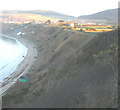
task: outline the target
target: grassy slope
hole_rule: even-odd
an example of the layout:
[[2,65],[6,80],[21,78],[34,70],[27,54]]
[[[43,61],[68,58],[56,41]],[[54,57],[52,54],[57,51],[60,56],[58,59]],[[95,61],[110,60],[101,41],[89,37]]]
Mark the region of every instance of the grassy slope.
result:
[[[56,21],[60,19],[51,18],[43,16],[38,15],[40,14],[36,14],[32,13],[34,14],[30,13],[16,13],[2,14],[4,13],[0,14],[0,16],[6,17],[6,20],[11,21],[31,21],[32,23],[33,20],[36,21],[40,22],[38,21],[42,22],[46,22],[47,20]],[[3,20],[2,18],[1,20]]]
[[[82,16],[79,16],[78,19],[90,19],[101,20],[99,19],[103,20],[106,20],[110,22],[117,23],[118,13],[119,12],[118,9],[109,9],[111,10],[107,10],[99,12],[94,14]],[[111,16],[112,16],[112,17],[111,18]]]
[[18,10],[20,11],[16,10],[10,11],[5,10],[7,11],[2,10],[2,13],[7,14],[8,14],[12,13],[10,14],[15,13],[21,14],[20,13],[28,14],[26,13],[31,14],[36,14],[48,17],[53,18],[57,19],[55,18],[62,19],[75,19],[75,17],[74,16],[66,15],[56,12],[52,11],[38,10],[25,10],[27,11],[23,10],[25,11],[21,10],[22,11]]
[[[27,40],[28,40],[36,45],[38,51],[38,55],[37,60],[34,65],[32,69],[28,72],[29,83],[23,84],[17,84],[9,90],[3,98],[3,107],[83,107],[81,108],[88,107],[117,107],[117,98],[116,94],[117,92],[116,88],[117,84],[116,82],[117,70],[117,58],[109,53],[107,53],[107,56],[103,54],[102,59],[100,64],[95,61],[98,60],[92,56],[95,55],[99,55],[100,52],[105,50],[109,48],[111,44],[117,47],[117,31],[109,32],[100,34],[86,33],[75,32],[69,31],[65,31],[62,29],[45,25],[27,24],[23,26],[11,26],[16,27],[13,31],[9,31],[10,25],[3,25],[3,33],[14,36],[17,31],[21,31],[27,33],[27,34],[22,37]],[[104,61],[104,59],[112,59],[111,62]],[[113,63],[114,71],[109,63]],[[34,31],[36,33],[30,33]]]

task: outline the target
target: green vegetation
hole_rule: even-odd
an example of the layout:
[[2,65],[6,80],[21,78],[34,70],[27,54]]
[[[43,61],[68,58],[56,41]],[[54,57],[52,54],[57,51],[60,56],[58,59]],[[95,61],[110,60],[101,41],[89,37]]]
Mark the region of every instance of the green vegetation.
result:
[[[97,55],[93,55],[93,56],[97,62],[98,63],[100,63],[106,65],[106,64],[112,66],[110,67],[114,70],[112,71],[115,71],[115,68],[113,64],[113,58],[117,57],[118,55],[118,47],[114,46],[115,45],[111,45],[107,48],[109,49],[103,50],[99,53]],[[116,65],[115,64],[115,66],[116,66]]]

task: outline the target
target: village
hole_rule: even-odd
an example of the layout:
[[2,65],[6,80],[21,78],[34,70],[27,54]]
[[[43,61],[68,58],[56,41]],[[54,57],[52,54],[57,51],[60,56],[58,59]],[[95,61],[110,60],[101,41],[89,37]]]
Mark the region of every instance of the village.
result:
[[44,21],[46,22],[40,21],[36,21],[32,20],[34,21],[23,21],[25,22],[18,21],[14,22],[16,21],[7,21],[3,22],[6,23],[21,24],[25,24],[29,23],[42,24],[47,24],[51,26],[61,27],[62,28],[67,31],[74,30],[74,31],[87,32],[104,32],[111,31],[117,28],[117,26],[112,25],[100,24],[90,23],[92,24],[88,23],[82,24],[75,22],[69,22],[71,21],[67,22],[63,21],[64,20],[60,20],[53,22],[49,21],[51,20]]
[[72,22],[71,21],[67,22],[66,22],[62,20],[57,21],[59,22],[53,23],[55,22],[50,22],[50,20],[48,20],[48,21],[44,23],[52,25],[63,28],[65,30],[69,30],[67,31],[71,30],[85,32],[102,32],[111,31],[115,29],[117,27],[113,25],[102,24],[98,23],[100,24],[94,23],[88,23],[90,22],[86,23]]
[[[84,22],[80,22],[80,19],[79,21],[75,20],[65,20],[59,19],[49,18],[41,16],[40,16],[33,14],[29,14],[25,15],[27,14],[14,15],[14,13],[11,17],[11,15],[3,16],[3,14],[0,18],[1,18],[0,21],[2,23],[6,23],[21,24],[33,23],[36,24],[47,24],[51,26],[61,27],[62,28],[67,31],[74,30],[72,31],[88,32],[102,32],[111,31],[115,29],[116,27],[117,29],[117,26],[108,24],[106,23],[99,23],[90,21]],[[4,19],[2,18],[5,17]]]

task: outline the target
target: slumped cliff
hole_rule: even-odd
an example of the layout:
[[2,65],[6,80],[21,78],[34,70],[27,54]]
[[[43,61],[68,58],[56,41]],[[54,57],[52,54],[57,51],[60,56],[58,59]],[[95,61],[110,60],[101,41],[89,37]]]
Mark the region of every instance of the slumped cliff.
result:
[[[26,75],[30,82],[24,84],[22,83],[17,83],[7,91],[3,98],[3,107],[14,108],[18,107],[23,108],[27,107],[30,108],[46,108],[50,107],[55,108],[86,108],[102,108],[117,107],[117,90],[118,82],[117,77],[118,70],[117,65],[118,61],[117,57],[118,53],[117,54],[118,45],[117,47],[118,35],[117,30],[111,32],[99,33],[98,34],[92,33],[87,33],[70,31],[66,31],[60,28],[47,25],[37,24],[27,24],[21,25],[7,24],[3,24],[3,33],[17,38],[18,39],[23,41],[25,40],[35,45],[37,49],[37,55],[36,61],[33,66]],[[20,35],[16,35],[19,32],[25,33]]]

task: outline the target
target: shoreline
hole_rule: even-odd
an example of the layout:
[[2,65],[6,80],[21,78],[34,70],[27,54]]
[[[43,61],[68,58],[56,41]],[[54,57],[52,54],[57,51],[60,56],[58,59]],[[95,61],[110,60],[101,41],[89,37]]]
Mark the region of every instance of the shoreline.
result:
[[[27,47],[20,42],[16,39],[5,35],[1,35],[2,38],[1,38],[4,42],[4,39],[6,43],[9,44],[14,44],[12,45],[16,44],[15,45],[20,47],[21,49],[21,51],[22,49],[24,53],[17,58],[16,60],[12,61],[10,61],[10,63],[4,65],[6,66],[2,66],[1,71],[1,74],[3,73],[2,70],[3,71],[7,69],[6,67],[10,65],[15,63],[16,61],[16,63],[13,67],[12,65],[11,71],[7,70],[9,71],[6,71],[5,75],[7,72],[7,74],[8,75],[4,76],[4,73],[3,75],[4,77],[2,77],[2,74],[1,77],[1,81],[2,83],[6,81],[4,80],[7,80],[12,73],[14,73],[14,72],[24,59],[27,54],[27,49],[28,51]],[[12,51],[14,51],[13,49]]]
[[37,55],[37,51],[34,45],[33,44],[26,41],[22,38],[23,39],[19,39],[15,37],[10,37],[17,40],[23,45],[26,46],[28,50],[27,54],[23,60],[18,66],[16,70],[6,78],[4,82],[2,84],[2,88],[1,86],[2,91],[1,91],[0,95],[4,95],[5,92],[12,86],[16,83],[20,76],[27,74],[29,70],[30,70],[36,59]]

